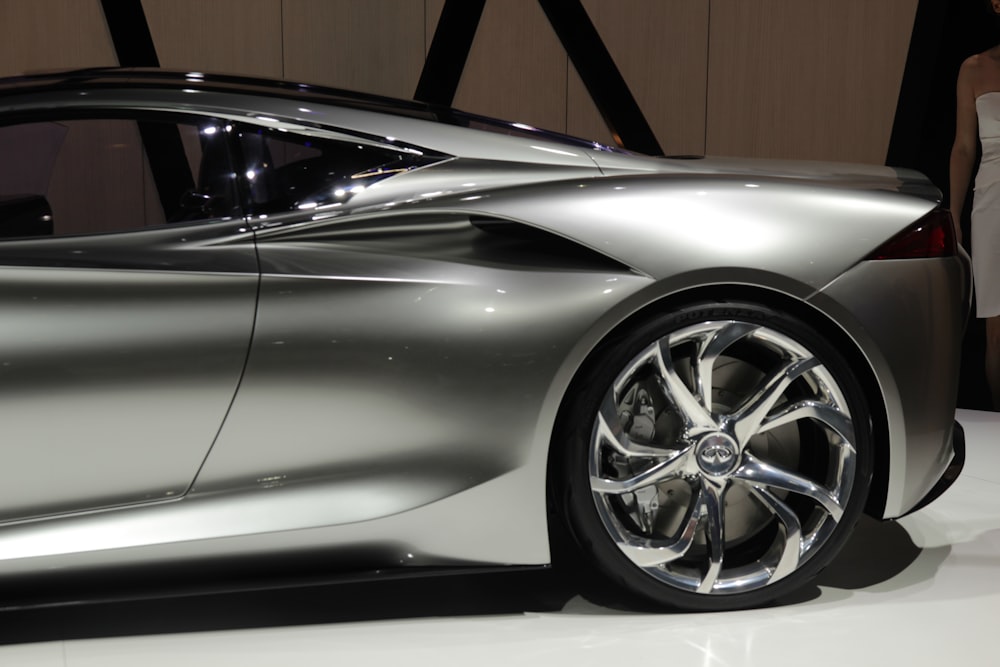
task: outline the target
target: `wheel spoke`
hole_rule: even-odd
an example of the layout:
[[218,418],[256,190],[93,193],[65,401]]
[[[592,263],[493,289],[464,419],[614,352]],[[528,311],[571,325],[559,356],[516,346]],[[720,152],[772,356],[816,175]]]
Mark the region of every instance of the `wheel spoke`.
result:
[[853,423],[849,416],[839,409],[818,401],[801,401],[777,413],[766,418],[758,429],[758,433],[764,432],[789,423],[793,423],[802,419],[811,419],[821,422],[836,432],[847,442],[853,442],[854,436]]
[[655,343],[648,347],[633,360],[630,364],[617,378],[612,387],[614,397],[617,399],[621,397],[632,380],[644,367],[649,366],[658,367],[658,362],[656,361],[657,347]]
[[744,453],[744,463],[735,472],[733,476],[743,480],[759,488],[770,487],[803,495],[811,499],[822,507],[835,521],[839,521],[843,513],[843,508],[829,490],[807,478],[764,462],[749,453]]
[[680,529],[673,539],[667,540],[658,540],[638,538],[633,536],[628,539],[617,543],[620,550],[636,565],[643,568],[654,568],[685,556],[694,542],[698,526],[704,515],[705,504],[703,491],[699,490],[697,495],[690,504]]
[[[649,468],[631,477],[623,479],[609,479],[598,476],[591,476],[591,487],[594,492],[605,494],[619,494],[626,493],[670,479],[678,477],[691,451],[692,447],[687,448],[673,452],[661,461]],[[658,450],[658,457],[664,457],[664,450]]]
[[739,340],[759,329],[758,325],[740,322],[729,322],[716,331],[713,335],[705,338],[699,346],[697,354],[692,361],[696,386],[696,390],[702,404],[710,411],[712,405],[713,375],[715,362],[722,353]]
[[699,593],[711,593],[722,570],[724,551],[724,537],[725,533],[724,512],[724,501],[725,487],[707,482],[703,485],[704,491],[702,496],[704,508],[702,512],[706,518],[705,536],[709,551],[709,560],[708,569],[698,588]]
[[777,518],[781,524],[784,535],[784,546],[780,557],[770,577],[771,581],[780,579],[795,571],[798,567],[802,553],[802,531],[801,524],[797,516],[790,507],[769,491],[758,487],[751,487],[752,491]]
[[833,491],[833,496],[838,499],[845,498],[850,491],[856,468],[856,451],[851,443],[844,443],[839,449],[837,460],[836,478],[837,482],[836,487]]
[[780,399],[787,387],[797,378],[820,365],[814,357],[804,359],[796,358],[790,359],[764,382],[758,391],[747,400],[732,416],[735,435],[740,446],[744,448],[752,436],[758,432],[765,419]]
[[667,339],[662,339],[656,347],[656,361],[658,365],[659,373],[658,379],[665,396],[674,406],[684,421],[688,432],[717,429],[717,425],[710,412],[689,389],[679,376],[673,364]]
[[[777,579],[791,583],[810,574],[806,563],[827,563],[837,535],[869,480],[860,476],[870,436],[865,405],[836,350],[796,317],[750,303],[695,304],[637,331],[624,341],[633,356],[612,356],[620,372],[605,379],[603,401],[589,413],[591,432],[587,476],[600,524],[628,562],[659,584],[688,595],[717,599],[702,606],[726,608],[728,596],[770,587]],[[579,521],[581,547],[600,537],[584,529],[593,522]],[[601,558],[609,575],[619,574],[620,560]]]

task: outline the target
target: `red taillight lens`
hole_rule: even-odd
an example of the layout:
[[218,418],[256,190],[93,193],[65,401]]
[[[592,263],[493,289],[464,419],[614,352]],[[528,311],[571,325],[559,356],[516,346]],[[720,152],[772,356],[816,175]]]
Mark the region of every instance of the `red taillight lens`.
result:
[[939,208],[932,211],[902,232],[898,234],[869,255],[868,260],[928,258],[954,256],[957,252],[957,245],[954,228],[950,212],[946,209]]

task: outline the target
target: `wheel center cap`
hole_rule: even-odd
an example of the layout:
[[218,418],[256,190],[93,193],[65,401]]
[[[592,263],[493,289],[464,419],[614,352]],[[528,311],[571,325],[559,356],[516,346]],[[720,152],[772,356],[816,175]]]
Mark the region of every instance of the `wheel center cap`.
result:
[[695,454],[699,468],[706,474],[712,476],[722,476],[730,473],[736,468],[739,461],[739,449],[734,439],[723,433],[712,433],[703,437],[696,447]]

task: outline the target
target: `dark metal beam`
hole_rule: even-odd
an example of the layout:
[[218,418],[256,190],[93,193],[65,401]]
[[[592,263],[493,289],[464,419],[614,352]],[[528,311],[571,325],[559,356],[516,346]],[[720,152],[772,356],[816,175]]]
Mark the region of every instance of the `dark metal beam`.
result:
[[452,106],[481,17],[486,0],[446,0],[414,95],[415,100],[448,107]]
[[120,66],[125,67],[160,67],[154,44],[142,6],[141,0],[102,0],[102,6]]
[[652,155],[662,155],[662,149],[635,99],[580,0],[538,0],[541,6],[598,109],[619,145],[625,148]]
[[[178,129],[157,124],[139,122],[138,127],[163,210],[168,215],[177,208],[184,194],[194,188],[194,182]],[[159,62],[149,26],[140,0],[102,0],[102,6],[119,64],[123,67],[159,67]]]

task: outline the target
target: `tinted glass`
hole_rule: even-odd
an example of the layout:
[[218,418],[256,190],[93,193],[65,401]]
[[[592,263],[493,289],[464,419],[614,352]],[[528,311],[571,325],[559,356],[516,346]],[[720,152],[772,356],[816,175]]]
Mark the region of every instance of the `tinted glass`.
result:
[[228,150],[225,127],[211,122],[182,123],[113,118],[91,118],[25,123],[0,128],[0,238],[77,234],[134,230],[172,222],[222,218],[239,214],[235,175]]
[[249,187],[252,214],[268,214],[299,210],[328,209],[340,206],[375,182],[433,162],[441,158],[428,156],[411,149],[395,149],[363,143],[300,135],[263,128],[244,127],[239,131],[240,143],[247,169],[246,176]]

